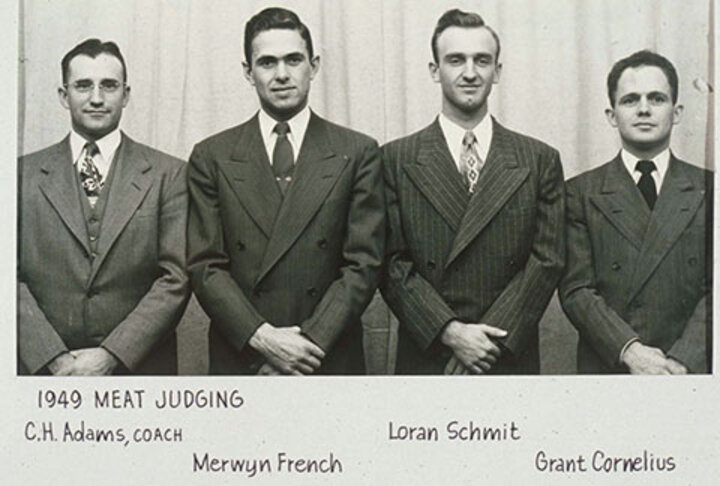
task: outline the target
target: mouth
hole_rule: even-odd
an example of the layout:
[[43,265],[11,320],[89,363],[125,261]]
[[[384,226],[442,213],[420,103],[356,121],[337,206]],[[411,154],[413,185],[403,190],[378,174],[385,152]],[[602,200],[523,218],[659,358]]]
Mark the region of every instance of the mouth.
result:
[[655,127],[656,125],[652,123],[646,122],[641,122],[633,124],[633,127],[641,129],[651,129]]
[[481,88],[481,85],[473,85],[463,84],[458,87],[462,90],[470,91],[477,90]]
[[108,111],[100,110],[85,110],[84,113],[92,117],[100,117],[108,115],[109,113]]
[[288,87],[284,87],[272,88],[271,91],[275,93],[286,93],[294,90],[295,88],[296,87],[289,86]]

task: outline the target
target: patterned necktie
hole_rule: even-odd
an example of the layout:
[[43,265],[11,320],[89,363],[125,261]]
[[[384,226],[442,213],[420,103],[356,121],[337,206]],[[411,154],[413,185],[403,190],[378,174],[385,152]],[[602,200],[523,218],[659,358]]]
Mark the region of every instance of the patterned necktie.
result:
[[461,155],[461,162],[462,170],[469,193],[473,193],[483,164],[483,160],[479,156],[475,148],[476,137],[472,131],[467,130],[463,138],[463,147]]
[[639,160],[636,165],[636,170],[641,171],[641,176],[638,181],[637,185],[647,204],[651,211],[653,210],[657,197],[657,191],[655,182],[651,174],[656,170],[656,166],[654,162],[650,160]]
[[79,172],[82,186],[92,207],[94,206],[105,182],[102,179],[102,175],[94,161],[94,157],[99,154],[99,150],[97,146],[94,142],[87,142],[84,147],[84,156],[82,157],[80,170]]
[[273,171],[277,182],[282,194],[284,195],[292,179],[292,174],[294,167],[294,163],[293,150],[287,135],[291,129],[287,122],[278,122],[273,131],[277,134],[277,138],[273,153]]

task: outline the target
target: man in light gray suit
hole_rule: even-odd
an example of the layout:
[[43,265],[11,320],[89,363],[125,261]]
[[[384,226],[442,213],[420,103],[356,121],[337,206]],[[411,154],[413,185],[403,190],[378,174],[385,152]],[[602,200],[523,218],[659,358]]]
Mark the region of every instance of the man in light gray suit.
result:
[[72,131],[60,143],[20,158],[18,288],[18,374],[103,375],[116,373],[173,374],[177,372],[175,329],[190,295],[185,269],[187,198],[185,163],[134,141],[117,128],[130,95],[125,62],[116,44],[91,38],[74,47],[61,61],[63,84],[58,90],[61,104],[71,113]]
[[664,57],[649,51],[639,51],[617,62],[609,72],[607,84],[610,107],[606,111],[608,122],[619,131],[622,149],[611,161],[571,179],[567,185],[567,209],[568,265],[559,290],[562,306],[580,335],[578,350],[578,369],[582,373],[678,374],[709,371],[711,342],[712,240],[712,173],[678,159],[670,149],[672,128],[680,121],[684,106],[678,103],[678,77],[674,66]]

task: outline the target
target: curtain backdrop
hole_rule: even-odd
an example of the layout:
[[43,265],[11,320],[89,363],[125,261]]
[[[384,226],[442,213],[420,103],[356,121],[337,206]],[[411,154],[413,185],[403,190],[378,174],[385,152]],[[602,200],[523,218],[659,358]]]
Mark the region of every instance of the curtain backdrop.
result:
[[[712,104],[706,87],[712,76],[710,0],[520,0],[510,1],[314,0],[277,2],[213,0],[26,0],[21,4],[19,70],[19,152],[29,153],[60,140],[69,130],[69,114],[58,104],[57,89],[61,81],[60,58],[76,44],[90,36],[117,42],[126,59],[132,95],[120,126],[133,138],[186,160],[194,144],[209,135],[245,120],[258,109],[257,97],[242,75],[244,23],[265,6],[280,5],[293,9],[310,28],[322,68],[311,89],[310,105],[318,114],[373,136],[381,143],[411,133],[430,123],[440,108],[440,88],[431,81],[426,65],[431,60],[430,39],[437,18],[447,9],[455,7],[479,12],[501,37],[503,73],[489,100],[491,111],[503,124],[553,145],[561,152],[566,178],[612,159],[619,147],[616,131],[607,124],[603,111],[608,105],[604,78],[614,61],[639,49],[650,48],[672,59],[680,76],[680,102],[685,105],[685,116],[673,135],[672,149],[679,157],[712,168],[712,139],[708,109]],[[572,372],[574,368],[574,333],[554,300],[542,322],[543,372]],[[201,373],[206,365],[204,329],[208,321],[194,302],[182,323],[181,369],[186,373]],[[392,338],[388,338],[386,312],[375,306],[365,325],[374,339],[391,342],[388,358],[392,361]]]

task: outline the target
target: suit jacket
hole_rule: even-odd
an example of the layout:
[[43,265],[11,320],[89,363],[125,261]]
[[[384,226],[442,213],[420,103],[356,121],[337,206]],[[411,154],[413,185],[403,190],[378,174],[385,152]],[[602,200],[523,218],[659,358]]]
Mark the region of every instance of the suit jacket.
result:
[[559,279],[564,260],[564,195],[562,169],[557,151],[541,142],[506,129],[494,120],[491,146],[473,197],[469,195],[450,153],[437,120],[424,130],[386,145],[383,150],[390,231],[386,280],[382,287],[384,297],[400,321],[397,373],[441,374],[452,352],[440,342],[439,335],[450,320],[488,324],[507,330],[508,336],[499,340],[504,353],[491,373],[537,373],[539,369],[538,324]]
[[297,160],[293,180],[283,198],[276,184],[261,135],[257,116],[242,124],[218,134],[196,145],[190,158],[189,174],[190,210],[188,233],[189,267],[193,288],[201,305],[210,318],[210,365],[212,373],[233,374],[254,374],[264,362],[264,358],[248,345],[248,340],[264,321],[276,326],[299,325],[304,333],[327,353],[317,373],[359,373],[363,371],[361,314],[376,289],[384,249],[385,227],[381,164],[376,142],[368,137],[331,123],[312,114]]
[[644,344],[657,347],[683,363],[693,372],[707,372],[709,367],[712,275],[712,174],[672,157],[653,211],[649,209],[618,154],[614,160],[567,181],[567,208],[568,265],[560,289],[561,305],[581,336],[578,351],[578,370],[585,373],[609,373],[628,372],[618,362],[621,350],[630,339],[637,338]]
[[149,374],[169,374],[178,372],[174,331],[189,298],[189,284],[185,271],[185,229],[187,217],[186,163],[132,140],[123,134],[114,162],[115,173],[110,187],[96,254],[92,252],[80,198],[81,190],[77,181],[68,137],[59,143],[36,153],[20,158],[18,306],[18,343],[21,372],[38,373],[60,353],[69,349],[102,346],[118,358],[122,365],[116,371]]

